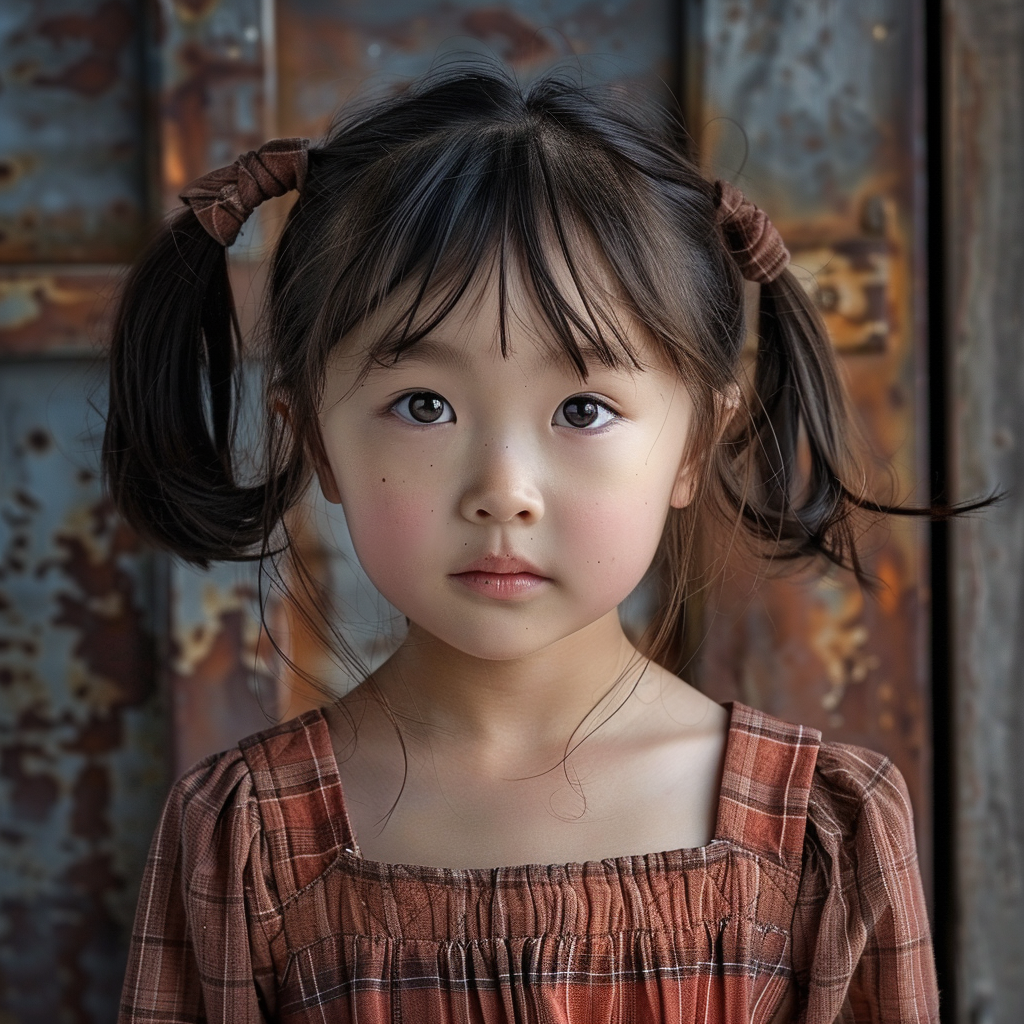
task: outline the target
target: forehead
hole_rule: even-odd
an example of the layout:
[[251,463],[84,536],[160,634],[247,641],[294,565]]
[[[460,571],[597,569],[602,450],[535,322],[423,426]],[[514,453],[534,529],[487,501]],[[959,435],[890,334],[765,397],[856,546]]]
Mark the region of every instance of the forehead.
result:
[[480,358],[525,360],[539,369],[557,365],[583,379],[597,365],[633,371],[664,363],[664,356],[648,331],[631,312],[631,306],[600,254],[590,247],[576,254],[548,250],[544,259],[532,265],[495,254],[479,266],[468,270],[452,269],[427,281],[421,273],[405,280],[342,339],[332,355],[332,362],[355,368],[365,377],[402,364],[428,363],[459,369]]

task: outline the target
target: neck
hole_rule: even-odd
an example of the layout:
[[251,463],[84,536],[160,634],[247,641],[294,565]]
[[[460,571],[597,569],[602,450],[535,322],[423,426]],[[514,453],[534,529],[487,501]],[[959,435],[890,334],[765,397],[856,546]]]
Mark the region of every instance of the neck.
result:
[[[499,764],[562,753],[571,736],[574,744],[620,706],[648,663],[630,644],[614,611],[572,635],[526,657],[510,661],[482,660],[455,649],[413,625],[401,648],[371,677],[414,740],[428,743],[435,752],[441,747],[473,754],[475,758]],[[625,708],[610,721],[607,729],[627,714]]]

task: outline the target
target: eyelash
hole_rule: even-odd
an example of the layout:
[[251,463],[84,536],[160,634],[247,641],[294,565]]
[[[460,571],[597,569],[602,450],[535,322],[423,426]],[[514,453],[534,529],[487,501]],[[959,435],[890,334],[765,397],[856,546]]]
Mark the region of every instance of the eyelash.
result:
[[[438,424],[450,423],[458,421],[454,411],[446,399],[436,393],[428,391],[412,391],[402,395],[389,406],[389,410],[409,425],[426,427]],[[417,420],[410,415],[404,415],[399,410],[403,403],[407,404],[413,399],[418,397],[432,397],[440,400],[445,408],[451,413],[450,418],[446,419],[441,419],[445,414],[444,409],[439,415],[439,420]]]
[[576,432],[599,433],[620,417],[607,403],[595,395],[587,394],[578,394],[566,399],[557,408],[555,417],[562,413],[565,407],[571,403],[578,402],[591,403],[598,407],[600,416],[602,412],[608,414],[606,421],[596,426],[589,424],[585,426],[578,426],[570,423],[558,424]]
[[[577,432],[597,433],[602,431],[611,423],[620,418],[619,414],[600,398],[590,394],[578,394],[565,399],[558,407],[552,420],[553,424]],[[457,422],[457,417],[449,402],[437,393],[428,391],[411,391],[399,396],[388,408],[389,412],[393,413],[409,425],[425,427]],[[592,403],[602,412],[606,414],[608,418],[596,427],[591,424],[580,426],[567,422],[560,423],[554,422],[567,406],[572,402]],[[440,400],[444,407],[436,420],[419,420],[414,418],[408,410],[408,403],[416,397],[433,398]],[[440,418],[445,416],[445,408],[450,414],[450,418]],[[404,403],[406,408],[406,414],[400,410]]]

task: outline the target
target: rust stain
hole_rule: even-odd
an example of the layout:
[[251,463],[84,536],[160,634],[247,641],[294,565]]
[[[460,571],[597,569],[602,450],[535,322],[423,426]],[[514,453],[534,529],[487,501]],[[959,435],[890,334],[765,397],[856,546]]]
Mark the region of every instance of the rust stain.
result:
[[87,41],[97,50],[106,52],[120,50],[129,43],[134,27],[134,19],[129,8],[120,0],[105,0],[91,16],[78,14],[65,14],[43,20],[38,26],[37,33],[58,46],[68,39],[78,39]]
[[36,169],[38,162],[35,154],[29,153],[8,154],[0,160],[0,189],[5,189],[13,187],[26,175],[31,173]]
[[[73,651],[90,670],[100,676],[120,681],[126,704],[140,699],[148,688],[146,680],[121,678],[121,654],[125,642],[137,636],[141,630],[140,614],[133,604],[133,582],[117,563],[118,555],[138,549],[135,536],[125,524],[115,519],[112,506],[106,501],[90,510],[90,530],[74,533],[70,530],[57,537],[57,545],[63,551],[62,570],[77,586],[80,596],[59,595],[60,612],[53,620],[55,625],[68,626],[80,635]],[[96,550],[102,538],[106,551]]]
[[234,648],[250,657],[250,665],[256,654],[256,647],[259,640],[259,625],[246,614],[254,595],[245,588],[238,586],[225,591],[212,584],[204,586],[202,596],[204,621],[176,637],[174,670],[181,675],[191,675],[199,671],[219,673],[230,671],[228,665],[235,657],[227,654],[224,646],[225,624],[229,621],[243,626],[237,636],[241,643]]
[[113,302],[119,284],[120,268],[86,267],[72,271],[41,272],[33,268],[8,267],[0,270],[0,353],[17,354],[65,351],[94,352],[106,342]]
[[485,42],[497,43],[501,57],[514,66],[523,66],[554,58],[558,53],[538,27],[513,11],[503,8],[489,7],[470,10],[463,16],[462,24],[467,33]]
[[48,818],[60,797],[60,786],[51,772],[51,759],[41,745],[15,741],[0,748],[0,776],[9,782],[8,794],[15,816],[29,822],[39,822]]
[[266,728],[277,716],[279,701],[276,667],[266,660],[274,655],[261,642],[261,626],[252,611],[254,594],[246,585],[238,584],[225,589],[209,583],[202,588],[202,621],[191,626],[175,628],[172,638],[172,669],[171,684],[175,702],[176,769],[181,772],[206,754],[229,747],[244,736]]
[[[29,601],[1,603],[6,639],[1,676],[8,708],[20,709],[0,722],[0,777],[4,784],[3,869],[23,886],[18,896],[7,881],[2,909],[9,928],[28,920],[32,925],[18,932],[18,947],[0,958],[0,986],[14,1019],[92,1020],[95,1006],[116,1010],[116,978],[127,920],[118,920],[113,908],[134,882],[126,877],[123,806],[114,806],[117,758],[124,750],[126,712],[151,703],[156,689],[152,642],[130,568],[141,557],[137,541],[98,494],[94,473],[81,482],[95,500],[69,504],[52,529],[39,527],[51,517],[55,497],[29,489],[50,479],[54,459],[61,459],[68,440],[58,413],[53,431],[33,424],[30,413],[25,431],[9,448],[26,482],[0,495],[9,532],[0,579],[7,593]],[[134,814],[141,814],[145,793],[120,791]],[[47,660],[47,648],[67,645],[70,657]],[[36,464],[50,467],[36,475]],[[51,843],[55,829],[62,842]]]
[[173,8],[176,15],[184,22],[188,24],[204,19],[218,6],[218,0],[173,0]]
[[[212,137],[222,142],[231,141],[239,153],[254,148],[263,142],[264,131],[262,110],[265,99],[262,92],[264,69],[262,65],[222,55],[194,40],[186,40],[177,50],[176,61],[181,73],[181,80],[165,92],[162,103],[163,133],[165,153],[162,175],[167,204],[172,207],[178,205],[177,193],[191,180],[209,171],[209,150]],[[240,130],[238,126],[211,122],[211,106],[229,110],[232,105],[226,98],[240,86],[256,85],[256,102],[259,109],[249,130]],[[215,96],[227,102],[213,103]]]
[[91,51],[55,75],[35,75],[33,85],[66,88],[91,98],[101,95],[118,82],[120,75],[119,63],[122,50],[130,43],[135,27],[134,18],[129,8],[120,0],[107,0],[96,9],[93,15],[67,14],[47,19],[40,23],[37,32],[58,47],[67,39],[83,40],[91,46]]
[[[823,667],[828,687],[820,699],[822,708],[833,716],[838,716],[849,686],[864,682],[870,672],[880,666],[879,657],[867,650],[869,634],[863,620],[864,600],[860,590],[848,583],[838,591],[838,601],[812,605],[808,633],[809,644]],[[833,725],[841,724],[838,719],[833,718]]]
[[88,207],[87,199],[78,207],[55,213],[42,212],[30,205],[0,217],[0,253],[6,264],[28,263],[121,262],[130,259],[136,250],[140,235],[140,207],[135,201],[121,198],[97,209]]

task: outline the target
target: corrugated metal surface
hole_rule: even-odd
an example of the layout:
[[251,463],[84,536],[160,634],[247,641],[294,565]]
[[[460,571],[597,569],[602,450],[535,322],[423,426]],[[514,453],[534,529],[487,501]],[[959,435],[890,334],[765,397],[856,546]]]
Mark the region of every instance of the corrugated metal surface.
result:
[[[919,4],[880,0],[854,4],[741,1],[705,4],[695,43],[702,69],[703,97],[691,110],[691,129],[710,168],[744,188],[773,217],[792,251],[794,265],[815,297],[834,337],[868,444],[882,457],[873,482],[885,494],[887,465],[897,474],[899,498],[927,498],[927,441],[922,427],[926,406],[927,353],[921,303],[924,285],[923,218],[922,30]],[[756,575],[734,560],[717,599],[707,610],[709,635],[700,668],[705,688],[721,700],[734,696],[789,719],[822,728],[827,737],[879,749],[892,757],[907,779],[914,803],[925,875],[930,862],[930,723],[928,647],[927,528],[898,522],[865,538],[867,569],[881,579],[882,589],[875,599],[861,593],[849,574],[831,572],[821,581],[771,580],[755,591]]]
[[100,489],[97,476],[99,424],[89,407],[90,398],[103,399],[95,369],[80,362],[5,364],[0,375],[0,806],[0,989],[4,1019],[24,1024],[113,1020],[144,854],[166,786],[166,715],[159,699],[154,657],[154,561],[118,521]]

